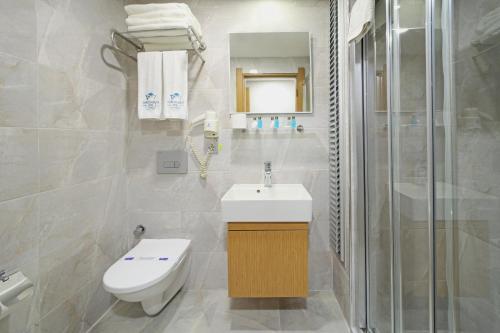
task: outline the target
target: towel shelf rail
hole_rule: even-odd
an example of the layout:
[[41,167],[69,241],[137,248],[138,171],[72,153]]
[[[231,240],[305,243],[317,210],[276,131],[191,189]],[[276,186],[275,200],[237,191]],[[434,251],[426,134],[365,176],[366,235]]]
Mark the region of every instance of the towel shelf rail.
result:
[[162,45],[168,45],[170,38],[186,37],[186,43],[192,47],[176,49],[177,50],[181,50],[194,51],[204,64],[205,60],[201,53],[206,50],[207,46],[202,40],[201,36],[191,27],[187,28],[176,28],[152,30],[130,31],[124,32],[120,32],[116,30],[112,30],[111,34],[112,48],[116,51],[135,61],[137,61],[136,57],[130,55],[127,51],[120,47],[116,39],[119,38],[133,47],[137,53],[147,51],[144,45],[149,38],[164,39],[161,43],[155,42],[155,44]]

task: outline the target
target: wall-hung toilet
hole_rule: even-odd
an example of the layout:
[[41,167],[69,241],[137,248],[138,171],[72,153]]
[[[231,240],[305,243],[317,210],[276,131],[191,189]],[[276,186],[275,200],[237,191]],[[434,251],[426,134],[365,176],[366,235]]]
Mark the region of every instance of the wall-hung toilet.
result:
[[135,247],[122,257],[107,270],[103,278],[104,289],[113,294],[120,300],[131,302],[141,302],[144,311],[149,315],[157,315],[169,301],[183,286],[188,276],[190,259],[190,240],[186,239],[142,239]]

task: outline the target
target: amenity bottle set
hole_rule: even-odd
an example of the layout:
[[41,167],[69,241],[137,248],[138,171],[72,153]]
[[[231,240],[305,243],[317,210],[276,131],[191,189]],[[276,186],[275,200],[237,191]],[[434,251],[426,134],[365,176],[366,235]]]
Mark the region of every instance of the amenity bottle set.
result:
[[[286,128],[297,129],[297,121],[295,117],[296,116],[288,117],[283,117],[283,120],[278,117],[280,116],[274,116],[270,118],[269,128],[276,129],[282,128]],[[256,117],[254,117],[250,127],[253,129],[264,129],[267,122],[260,116]]]

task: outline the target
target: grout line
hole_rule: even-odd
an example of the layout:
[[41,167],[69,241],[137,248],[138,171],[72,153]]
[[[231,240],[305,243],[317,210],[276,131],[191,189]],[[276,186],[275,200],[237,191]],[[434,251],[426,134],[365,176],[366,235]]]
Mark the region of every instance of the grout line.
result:
[[87,333],[91,333],[92,329],[102,320],[103,320],[106,315],[110,312],[119,301],[118,298],[102,315],[98,318],[86,332]]

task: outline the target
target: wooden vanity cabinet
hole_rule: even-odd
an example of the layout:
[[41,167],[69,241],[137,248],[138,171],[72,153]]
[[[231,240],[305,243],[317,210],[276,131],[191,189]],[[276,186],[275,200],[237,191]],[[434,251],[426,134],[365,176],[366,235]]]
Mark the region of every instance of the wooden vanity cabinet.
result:
[[228,289],[230,297],[308,297],[308,223],[283,222],[273,223],[257,222],[253,223],[241,222],[229,222],[228,227],[227,247],[228,259]]

